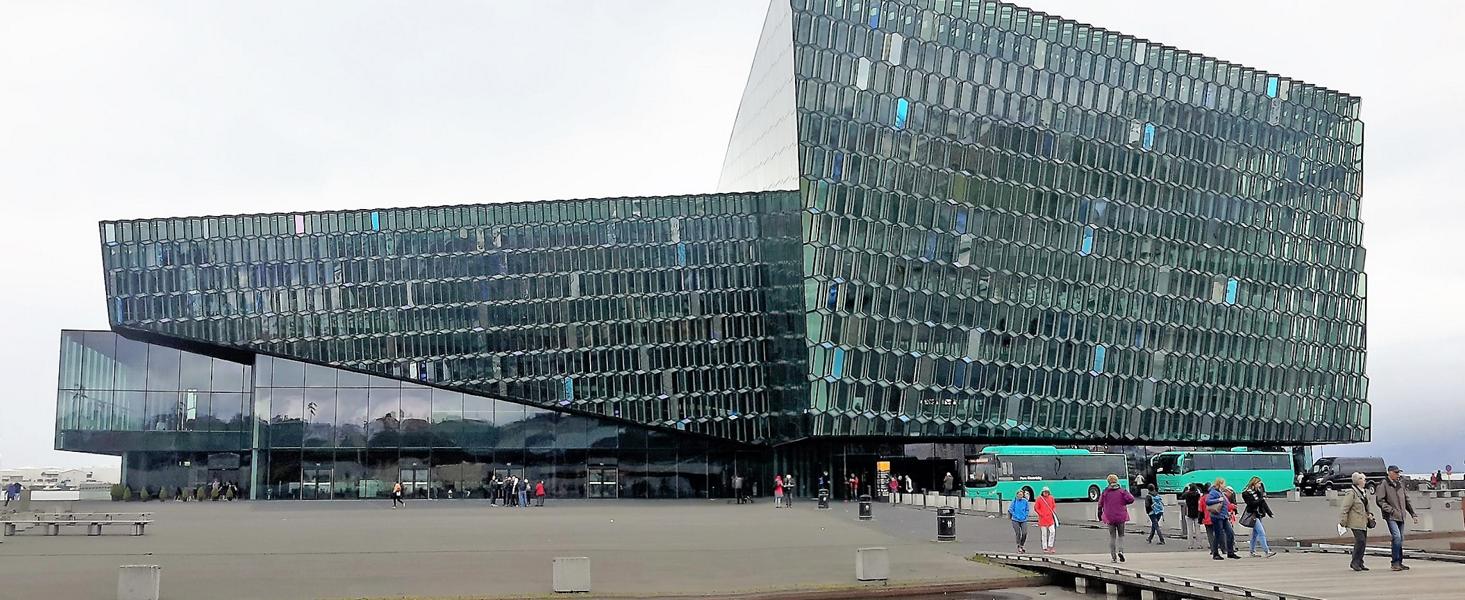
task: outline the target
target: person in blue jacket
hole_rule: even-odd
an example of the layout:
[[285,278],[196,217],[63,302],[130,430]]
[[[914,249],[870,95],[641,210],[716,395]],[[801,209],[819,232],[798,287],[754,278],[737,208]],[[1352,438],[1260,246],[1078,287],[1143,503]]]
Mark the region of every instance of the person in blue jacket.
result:
[[[1224,493],[1226,488],[1224,479],[1218,478],[1209,490],[1205,501],[1207,510],[1211,519],[1211,527],[1214,533],[1211,548],[1213,560],[1226,560],[1224,558],[1241,559],[1235,552],[1235,543],[1234,530],[1231,524],[1231,503]],[[1220,550],[1224,546],[1227,555],[1222,556]]]
[[1151,523],[1147,543],[1152,543],[1158,535],[1160,545],[1165,545],[1165,538],[1161,529],[1161,524],[1164,515],[1165,509],[1163,497],[1158,494],[1154,485],[1152,483],[1148,488],[1148,515]]
[[1017,498],[1009,505],[1008,513],[1013,525],[1018,553],[1025,553],[1025,543],[1027,535],[1026,523],[1029,517],[1031,506],[1025,490],[1018,492]]

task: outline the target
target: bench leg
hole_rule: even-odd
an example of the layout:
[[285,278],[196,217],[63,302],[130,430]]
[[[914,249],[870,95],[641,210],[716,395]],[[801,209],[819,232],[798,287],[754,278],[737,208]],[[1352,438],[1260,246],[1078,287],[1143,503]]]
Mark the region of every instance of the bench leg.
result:
[[59,524],[52,523],[46,525],[47,529],[47,535],[54,536],[59,536],[60,526]]
[[102,527],[99,523],[92,523],[88,525],[88,536],[100,536]]
[[15,525],[8,522],[4,524],[3,531],[4,536],[15,536]]

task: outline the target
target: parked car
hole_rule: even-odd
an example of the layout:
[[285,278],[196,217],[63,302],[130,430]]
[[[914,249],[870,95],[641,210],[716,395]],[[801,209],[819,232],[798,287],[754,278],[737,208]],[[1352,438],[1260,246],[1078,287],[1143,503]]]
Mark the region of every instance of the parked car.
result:
[[1379,457],[1325,457],[1317,459],[1311,467],[1301,475],[1299,487],[1303,494],[1311,496],[1322,494],[1326,489],[1341,490],[1351,486],[1351,475],[1355,472],[1363,473],[1367,478],[1368,491],[1371,493],[1387,476],[1385,461]]

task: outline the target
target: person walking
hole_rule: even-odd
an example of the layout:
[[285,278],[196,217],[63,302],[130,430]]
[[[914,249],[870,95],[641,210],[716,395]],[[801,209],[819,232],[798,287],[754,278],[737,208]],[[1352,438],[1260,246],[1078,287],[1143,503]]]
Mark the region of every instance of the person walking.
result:
[[947,472],[943,478],[942,483],[944,495],[950,496],[954,488],[954,478],[951,472]]
[[529,507],[528,496],[529,481],[526,477],[519,480],[516,486],[516,490],[518,495],[517,502],[520,507]]
[[905,493],[915,493],[915,489],[912,480],[908,474],[904,477]]
[[1015,534],[1017,549],[1018,553],[1025,553],[1025,546],[1027,535],[1027,529],[1026,524],[1030,514],[1031,506],[1025,491],[1019,491],[1015,500],[1009,505],[1008,512]]
[[1204,510],[1199,505],[1199,501],[1202,495],[1195,484],[1188,485],[1180,497],[1180,502],[1182,509],[1181,522],[1182,536],[1187,539],[1187,549],[1193,550],[1202,548],[1199,541],[1203,526],[1201,522],[1201,514]]
[[1215,545],[1215,529],[1207,501],[1209,494],[1208,489],[1202,484],[1197,483],[1195,485],[1199,494],[1199,498],[1196,504],[1197,509],[1201,515],[1199,520],[1205,532],[1206,540],[1205,544],[1201,549],[1208,549]]
[[1147,513],[1149,517],[1151,525],[1147,539],[1147,543],[1153,543],[1155,538],[1158,536],[1160,545],[1165,545],[1165,538],[1161,529],[1161,525],[1165,510],[1165,506],[1162,496],[1156,493],[1155,486],[1149,486],[1148,505],[1148,509]]
[[780,475],[775,475],[774,482],[774,504],[775,508],[779,508],[783,507],[784,493],[784,478]]
[[845,501],[847,502],[858,499],[859,477],[852,473],[849,478],[848,485],[849,488],[847,497]]
[[[1211,528],[1214,535],[1211,540],[1211,551],[1213,560],[1223,560],[1227,558],[1239,559],[1234,550],[1234,531],[1230,521],[1234,506],[1225,495],[1226,486],[1223,478],[1218,478],[1214,483],[1205,500],[1206,508],[1211,521]],[[1223,557],[1220,550],[1223,546],[1227,551]]]
[[405,508],[405,502],[403,499],[403,487],[400,481],[394,483],[392,491],[392,508],[396,509],[400,503]]
[[1034,503],[1034,509],[1038,517],[1038,524],[1040,531],[1040,541],[1043,552],[1049,554],[1056,553],[1056,528],[1057,524],[1056,509],[1056,501],[1048,487],[1044,487]]
[[785,474],[784,481],[784,505],[791,508],[794,498],[794,493],[796,489],[793,474]]
[[1116,474],[1110,474],[1107,478],[1108,486],[1101,494],[1099,500],[1098,515],[1100,522],[1106,524],[1109,534],[1109,543],[1111,555],[1111,561],[1125,562],[1123,542],[1126,525],[1130,519],[1127,507],[1135,501],[1133,495],[1122,487]]
[[534,490],[537,507],[543,507],[545,498],[546,492],[543,480],[539,480],[536,485]]
[[1351,475],[1352,485],[1343,499],[1339,525],[1340,529],[1352,532],[1354,540],[1350,566],[1354,571],[1369,571],[1363,561],[1368,530],[1376,524],[1370,504],[1375,501],[1364,489],[1368,479],[1361,473],[1355,472]]
[[900,485],[898,476],[892,476],[888,483],[889,497],[889,502],[894,504],[896,496],[899,492]]
[[1410,570],[1403,563],[1404,520],[1406,514],[1417,524],[1418,518],[1407,495],[1399,466],[1390,465],[1387,470],[1387,478],[1376,490],[1376,502],[1388,528],[1391,538],[1391,570],[1396,571]]
[[1241,494],[1245,505],[1244,512],[1239,521],[1241,525],[1251,528],[1251,535],[1249,544],[1251,557],[1258,557],[1257,549],[1259,545],[1265,557],[1270,558],[1277,554],[1270,549],[1263,524],[1263,520],[1274,516],[1267,502],[1265,489],[1260,477],[1253,476]]

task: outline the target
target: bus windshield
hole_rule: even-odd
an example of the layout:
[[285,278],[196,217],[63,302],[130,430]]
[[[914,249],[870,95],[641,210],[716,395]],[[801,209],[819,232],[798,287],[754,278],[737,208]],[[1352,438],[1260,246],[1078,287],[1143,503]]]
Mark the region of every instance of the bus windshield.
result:
[[990,454],[984,454],[968,460],[967,487],[989,487],[995,485],[998,480],[999,467],[997,458]]
[[1155,475],[1166,474],[1178,474],[1180,466],[1179,460],[1180,454],[1165,453],[1154,457],[1153,464]]

